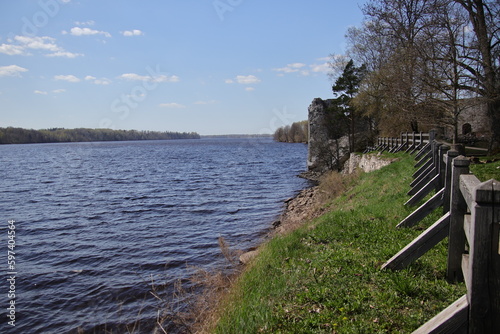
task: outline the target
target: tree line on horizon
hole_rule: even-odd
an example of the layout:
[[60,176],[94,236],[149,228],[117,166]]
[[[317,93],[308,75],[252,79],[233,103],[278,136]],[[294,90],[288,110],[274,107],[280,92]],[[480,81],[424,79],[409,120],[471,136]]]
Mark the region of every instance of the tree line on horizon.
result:
[[[335,70],[335,83],[332,87],[337,106],[332,112],[332,123],[341,124],[345,121],[352,130],[359,119],[367,119],[378,135],[393,136],[406,131],[425,131],[432,126],[446,126],[453,130],[455,140],[459,136],[458,119],[463,110],[472,103],[486,105],[491,132],[490,151],[500,150],[500,19],[500,1],[494,0],[370,0],[362,8],[364,19],[360,27],[350,27],[346,33],[347,51],[345,55],[332,57],[332,66]],[[334,118],[341,118],[340,123]],[[331,134],[335,137],[341,134]]]
[[11,127],[0,128],[0,144],[15,144],[38,143],[80,142],[107,141],[126,141],[149,140],[197,139],[201,136],[194,132],[187,133],[173,132],[126,130],[98,129],[79,128],[75,129],[54,128],[48,129],[36,130]]
[[309,135],[308,132],[309,131],[308,126],[308,122],[306,119],[305,121],[295,122],[290,125],[288,125],[278,128],[275,132],[273,136],[274,140],[279,142],[296,143],[307,143]]

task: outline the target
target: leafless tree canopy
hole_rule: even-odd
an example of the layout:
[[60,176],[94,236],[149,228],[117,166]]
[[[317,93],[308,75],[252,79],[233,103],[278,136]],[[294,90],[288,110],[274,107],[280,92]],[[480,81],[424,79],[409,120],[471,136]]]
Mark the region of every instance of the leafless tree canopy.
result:
[[363,7],[365,18],[360,28],[350,28],[346,35],[349,46],[348,55],[358,63],[367,65],[368,72],[353,103],[357,108],[377,119],[379,130],[385,134],[393,134],[403,131],[418,131],[434,125],[438,121],[457,129],[457,119],[463,108],[462,100],[473,97],[487,105],[492,135],[492,148],[500,147],[500,72],[500,2],[496,0],[491,1],[471,0],[372,0]]

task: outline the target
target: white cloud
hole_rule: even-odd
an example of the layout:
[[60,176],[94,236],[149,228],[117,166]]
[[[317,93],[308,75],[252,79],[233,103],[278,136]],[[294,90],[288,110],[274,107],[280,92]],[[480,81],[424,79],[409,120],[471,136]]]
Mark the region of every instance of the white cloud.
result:
[[255,90],[255,88],[253,87],[246,87],[245,90],[250,92]]
[[113,82],[109,79],[105,78],[100,78],[102,79],[98,79],[94,80],[94,84],[99,85],[108,85],[112,83]]
[[140,30],[134,29],[135,30],[125,31],[122,32],[123,36],[129,37],[134,36],[140,36],[145,34]]
[[[48,95],[48,92],[47,91],[35,90],[34,92],[35,94],[44,95]],[[67,90],[63,89],[58,89],[50,91],[55,94],[59,94],[64,92]]]
[[245,75],[239,75],[232,79],[226,79],[225,82],[227,84],[232,84],[236,82],[240,84],[255,84],[261,82],[261,80],[255,76],[253,75],[243,76]]
[[158,83],[167,82],[179,82],[180,80],[181,79],[177,76],[170,76],[162,75],[154,76],[141,75],[133,73],[126,73],[119,76],[119,78],[130,81],[139,81],[154,82]]
[[89,81],[97,85],[108,85],[112,83],[112,82],[110,79],[106,78],[101,78],[99,79],[93,76],[87,75],[84,79],[84,80]]
[[1,66],[0,69],[0,77],[9,76],[14,76],[21,77],[21,73],[29,71],[28,70],[28,69],[15,65],[10,65],[6,66]]
[[240,75],[236,77],[236,81],[241,84],[253,84],[261,82],[261,80],[256,77],[257,76],[251,75],[246,76]]
[[71,58],[75,58],[79,56],[83,56],[83,54],[77,53],[73,53],[65,51],[60,51],[50,54],[45,55],[48,57],[62,57]]
[[178,103],[163,103],[159,105],[159,106],[163,108],[180,109],[186,108],[187,107],[183,105]]
[[[179,82],[180,80],[181,79],[177,76],[174,75],[169,78],[168,79],[169,82]],[[159,77],[163,77],[167,78],[167,77],[163,75]]]
[[318,64],[314,64],[310,65],[311,71],[315,73],[326,73],[330,72],[332,68],[331,67],[330,63],[326,62],[327,63]]
[[272,69],[275,71],[285,73],[290,73],[299,72],[301,68],[305,67],[306,65],[307,64],[299,63],[292,63],[294,64],[289,64],[284,67],[280,68],[278,68]]
[[80,82],[81,80],[75,76],[73,75],[58,75],[54,76],[54,79],[60,81],[65,81],[73,83]]
[[317,60],[323,63],[316,63],[308,65],[303,63],[295,63],[289,64],[284,67],[280,68],[274,68],[273,71],[279,72],[278,76],[283,76],[286,74],[295,73],[299,74],[303,76],[308,76],[314,73],[327,73],[331,72],[331,62],[332,60],[329,56],[328,58],[324,57],[325,58],[318,58]]
[[4,44],[0,45],[0,53],[6,54],[9,55],[20,55],[24,54],[24,49],[22,46],[9,44]]
[[14,40],[18,42],[25,48],[30,49],[34,49],[50,51],[54,52],[62,50],[61,48],[55,44],[55,39],[51,37],[45,36],[40,37],[36,36],[35,37],[21,36],[14,36]]
[[322,58],[317,58],[317,60],[323,62],[327,62],[331,61],[331,57],[320,57]]
[[99,35],[103,35],[108,38],[112,36],[111,35],[110,33],[104,31],[100,31],[92,29],[86,27],[84,28],[78,27],[74,27],[70,29],[70,34],[74,36],[82,36]]
[[42,52],[52,52],[45,55],[51,57],[61,57],[74,58],[78,56],[82,56],[82,54],[67,52],[61,47],[56,44],[56,40],[54,38],[47,36],[37,36],[33,37],[25,36],[15,36],[13,40],[9,39],[9,43],[17,43],[15,44],[4,44],[0,45],[0,52],[9,55],[23,55],[28,56],[32,55],[28,50],[38,50]]
[[86,21],[74,21],[75,25],[82,26],[89,25],[87,26],[92,26],[96,23],[94,22],[96,21],[90,20]]

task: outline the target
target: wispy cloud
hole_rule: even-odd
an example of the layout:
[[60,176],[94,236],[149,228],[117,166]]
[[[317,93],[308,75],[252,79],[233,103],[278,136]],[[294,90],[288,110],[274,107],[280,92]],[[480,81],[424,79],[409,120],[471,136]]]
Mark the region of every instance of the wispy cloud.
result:
[[[36,90],[35,89],[34,94],[43,95],[48,95],[48,92],[46,91]],[[55,94],[59,94],[67,91],[64,89],[57,89],[55,90],[50,91]]]
[[85,80],[93,83],[97,85],[108,85],[112,83],[112,82],[110,79],[106,78],[97,78],[93,76],[88,75],[83,79]]
[[251,84],[255,84],[261,82],[261,80],[255,76],[253,75],[246,75],[248,76],[243,75],[239,75],[232,79],[227,79],[226,78],[225,83],[230,84],[237,82],[236,83],[248,85]]
[[144,35],[144,34],[141,30],[135,29],[134,30],[126,31],[121,32],[123,36],[127,37],[138,36]]
[[18,42],[26,49],[35,49],[51,51],[55,52],[61,50],[61,47],[57,46],[55,38],[47,36],[40,37],[36,36],[35,37],[21,36],[14,36],[14,40]]
[[293,73],[301,71],[301,69],[307,65],[303,63],[291,63],[293,64],[289,64],[284,67],[280,68],[277,68],[273,69],[273,71],[285,73]]
[[[73,35],[74,36],[86,36],[99,35],[103,35],[108,38],[112,37],[110,33],[105,31],[101,31],[85,27],[84,28],[80,27],[73,27],[72,29],[71,27],[69,34]],[[62,34],[66,34],[69,32],[63,31]]]
[[86,21],[74,21],[75,25],[80,26],[92,26],[96,23],[94,22],[96,21],[90,20]]
[[1,66],[0,69],[0,77],[11,76],[17,77],[21,77],[21,73],[29,71],[28,70],[28,69],[21,67],[17,65],[9,65],[7,66]]
[[33,37],[25,36],[15,36],[14,38],[7,41],[11,44],[5,44],[0,45],[0,53],[2,53],[13,56],[17,55],[30,56],[34,55],[30,51],[35,50],[45,54],[45,56],[52,57],[59,57],[74,58],[79,56],[83,56],[83,54],[68,52],[56,44],[56,39],[48,36],[37,36]]
[[278,72],[278,76],[284,76],[287,74],[295,73],[304,76],[309,76],[315,73],[329,73],[331,70],[331,64],[330,62],[331,60],[328,56],[323,58],[319,58],[317,59],[320,63],[307,64],[303,63],[292,63],[280,68],[274,68],[273,71]]
[[14,55],[21,55],[25,54],[25,48],[19,45],[5,44],[1,44],[0,47],[0,53],[1,53],[13,56]]
[[159,106],[163,108],[176,109],[182,109],[186,108],[186,106],[178,103],[163,103],[159,105]]
[[135,81],[154,82],[158,83],[167,82],[179,82],[180,78],[179,77],[174,75],[172,76],[160,75],[156,76],[146,75],[141,75],[134,73],[125,73],[118,77],[122,79],[129,81]]
[[325,73],[325,74],[331,71],[331,67],[330,63],[326,62],[325,63],[315,64],[310,65],[310,68],[313,73]]
[[260,82],[262,81],[255,76],[253,75],[242,76],[244,75],[239,75],[236,77],[236,81],[240,84],[255,84]]
[[64,51],[59,51],[49,54],[45,55],[48,57],[62,57],[71,58],[75,58],[79,56],[83,56],[84,55],[79,53],[75,53]]
[[73,75],[58,75],[54,76],[54,79],[58,81],[65,81],[73,83],[76,83],[81,81],[79,78]]

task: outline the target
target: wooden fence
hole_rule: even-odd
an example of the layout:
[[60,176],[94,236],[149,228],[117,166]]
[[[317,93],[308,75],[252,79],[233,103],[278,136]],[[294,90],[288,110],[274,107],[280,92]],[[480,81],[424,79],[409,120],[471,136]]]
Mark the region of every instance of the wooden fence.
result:
[[380,137],[378,138],[375,146],[367,148],[365,152],[374,151],[388,151],[393,153],[400,151],[404,149],[406,152],[413,153],[423,148],[434,140],[436,136],[436,132],[432,130],[428,133],[417,133],[415,132],[411,133],[407,132],[401,134],[400,138]]
[[459,145],[452,148],[435,141],[431,132],[428,143],[421,139],[426,137],[421,134],[411,142],[407,136],[401,137],[399,142],[382,139],[378,145],[392,145],[392,150],[403,150],[412,151],[417,145],[421,147],[416,156],[418,170],[414,174],[414,180],[411,184],[411,190],[407,193],[412,196],[404,205],[415,206],[434,190],[434,195],[398,224],[399,228],[413,226],[437,208],[443,207],[443,216],[413,241],[385,263],[382,269],[401,270],[422,256],[444,238],[448,237],[447,279],[452,283],[466,280],[467,293],[413,333],[415,334],[440,333],[460,333],[479,334],[500,333],[500,182],[494,179],[482,183],[473,175],[469,173],[470,160],[461,155]]

